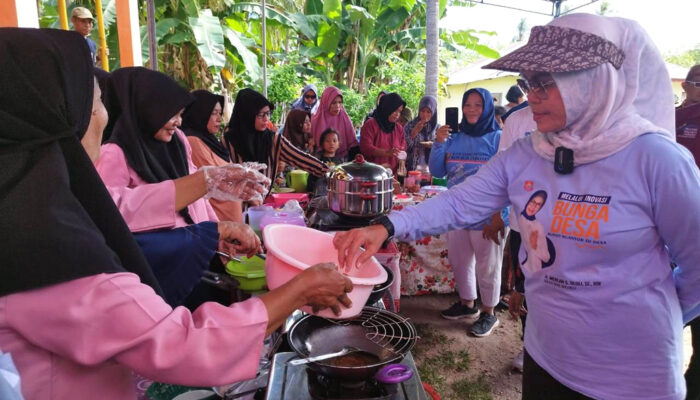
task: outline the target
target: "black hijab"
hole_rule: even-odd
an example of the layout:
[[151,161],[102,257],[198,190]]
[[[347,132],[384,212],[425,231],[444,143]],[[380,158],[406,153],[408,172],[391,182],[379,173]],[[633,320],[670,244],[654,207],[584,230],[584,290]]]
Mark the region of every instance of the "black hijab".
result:
[[223,111],[224,103],[224,97],[220,95],[216,95],[206,90],[196,90],[191,93],[196,99],[187,109],[183,115],[182,124],[182,129],[187,136],[193,136],[198,138],[204,142],[216,155],[227,162],[231,161],[229,152],[225,146],[219,141],[215,135],[208,132],[207,125],[216,104],[219,103]]
[[157,292],[162,293],[152,272],[79,140],[85,133],[91,116],[94,75],[89,49],[83,37],[74,31],[0,28],[0,168],[0,232],[4,232],[0,255],[0,296],[30,290],[102,273],[134,272]]
[[[183,88],[167,75],[141,67],[128,67],[115,70],[109,76],[105,95],[108,99],[110,122],[108,127],[113,126],[108,142],[117,144],[123,151],[128,164],[145,182],[154,183],[180,178],[189,174],[188,161],[184,144],[175,136],[167,143],[158,140],[153,137],[167,121],[192,102],[194,98]],[[188,224],[194,223],[186,207],[179,212]]]
[[398,93],[389,93],[382,96],[374,113],[373,117],[377,122],[381,130],[386,133],[390,133],[394,131],[395,127],[395,123],[388,122],[388,117],[401,106],[405,107],[406,105],[405,101],[400,96]]
[[[234,105],[231,118],[224,134],[226,142],[231,144],[236,152],[241,158],[243,162],[255,161],[260,163],[269,164],[269,158],[275,133],[267,129],[261,132],[255,129],[255,119],[260,110],[266,106],[270,108],[271,113],[274,109],[274,105],[270,102],[261,94],[249,88],[244,88],[238,92]],[[274,170],[274,166],[268,165],[268,170]]]

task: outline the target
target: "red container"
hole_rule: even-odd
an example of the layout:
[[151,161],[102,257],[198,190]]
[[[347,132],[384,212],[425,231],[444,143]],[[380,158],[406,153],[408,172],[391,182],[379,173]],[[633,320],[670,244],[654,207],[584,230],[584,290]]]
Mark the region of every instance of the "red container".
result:
[[309,197],[308,193],[272,193],[266,202],[267,203],[271,203],[275,208],[279,208],[283,207],[286,202],[290,200],[297,200],[304,209],[307,206],[309,201]]

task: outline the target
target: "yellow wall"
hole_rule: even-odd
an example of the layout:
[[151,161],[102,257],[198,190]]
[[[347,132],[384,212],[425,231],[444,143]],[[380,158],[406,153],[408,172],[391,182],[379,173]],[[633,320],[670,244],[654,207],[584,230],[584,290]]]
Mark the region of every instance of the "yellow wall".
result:
[[[438,100],[438,120],[440,124],[444,124],[445,114],[444,108],[449,107],[456,107],[460,108],[460,122],[462,117],[461,108],[461,100],[464,92],[469,89],[480,87],[489,90],[495,98],[498,98],[500,93],[500,100],[495,104],[502,105],[507,103],[505,96],[510,86],[515,85],[517,76],[506,76],[493,79],[471,82],[467,84],[451,85],[446,86],[448,93],[446,97],[440,97]],[[677,100],[676,107],[685,97],[680,80],[672,80],[672,89]]]
[[672,80],[672,85],[674,96],[676,100],[676,102],[675,106],[678,106],[685,98],[685,94],[683,90],[681,85],[682,81],[680,80]]
[[446,86],[448,93],[446,97],[442,97],[438,98],[438,120],[440,124],[444,124],[445,116],[444,108],[449,107],[458,107],[460,110],[460,122],[462,117],[461,112],[461,102],[464,92],[472,88],[483,88],[489,90],[494,97],[498,99],[496,105],[503,105],[507,103],[505,96],[509,88],[516,83],[517,76],[505,76],[493,79],[471,82],[467,84],[451,85]]

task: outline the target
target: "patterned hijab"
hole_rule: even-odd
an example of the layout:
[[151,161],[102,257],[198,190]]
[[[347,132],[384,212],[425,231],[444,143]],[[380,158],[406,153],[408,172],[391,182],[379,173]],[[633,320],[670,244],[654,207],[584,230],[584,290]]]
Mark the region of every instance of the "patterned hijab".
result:
[[[561,146],[574,150],[574,165],[580,165],[596,161],[609,156],[623,149],[637,137],[653,131],[673,141],[675,125],[672,90],[669,76],[662,57],[646,32],[637,22],[627,19],[586,14],[571,14],[554,20],[544,27],[535,27],[545,31],[551,27],[575,40],[566,42],[583,48],[549,55],[550,64],[557,68],[552,74],[562,97],[566,112],[566,126],[559,132],[534,132],[532,138],[534,150],[542,157],[553,161],[556,148]],[[521,70],[550,72],[546,63],[538,69],[525,68],[533,62],[520,60]],[[583,69],[575,61],[581,59],[599,61],[593,66]],[[585,46],[589,43],[597,43],[595,47]],[[579,57],[559,62],[567,57]],[[513,68],[519,62],[513,60]]]

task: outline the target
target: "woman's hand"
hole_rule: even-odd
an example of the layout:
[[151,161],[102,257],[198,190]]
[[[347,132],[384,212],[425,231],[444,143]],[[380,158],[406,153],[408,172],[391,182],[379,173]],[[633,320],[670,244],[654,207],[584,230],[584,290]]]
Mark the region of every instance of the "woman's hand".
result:
[[[337,232],[334,238],[333,243],[338,251],[338,259],[340,267],[345,271],[349,271],[354,267],[358,268],[380,249],[381,245],[388,238],[388,231],[381,225],[374,225],[364,228],[355,229],[345,232]],[[362,252],[361,247],[363,245],[366,251]]]
[[514,290],[509,294],[508,305],[509,313],[514,320],[519,319],[519,316],[527,314],[527,310],[524,307],[524,302],[525,298],[524,294],[518,292]]
[[490,222],[485,225],[482,234],[483,238],[487,240],[492,240],[495,244],[500,245],[501,237],[505,237],[505,225],[500,213],[496,213],[492,215]]
[[249,165],[229,164],[219,167],[207,166],[202,168],[204,174],[207,192],[206,197],[224,201],[237,201],[262,200],[270,185],[270,179],[258,171],[261,167],[258,163]]
[[425,125],[427,121],[421,120],[419,120],[413,129],[410,134],[411,138],[412,139],[413,139],[418,135]]
[[295,278],[300,280],[306,288],[304,291],[305,304],[312,306],[314,312],[330,307],[334,314],[339,315],[341,311],[341,305],[345,307],[349,307],[353,304],[346,294],[353,290],[352,281],[340,273],[336,265],[332,263],[321,263],[310,267],[305,270]]
[[436,141],[439,143],[443,143],[450,137],[450,133],[451,131],[449,125],[442,125],[436,132]]
[[229,254],[236,253],[245,254],[250,258],[261,251],[261,241],[248,225],[236,222],[228,221],[220,221],[218,224],[218,230],[221,246],[224,246]]

